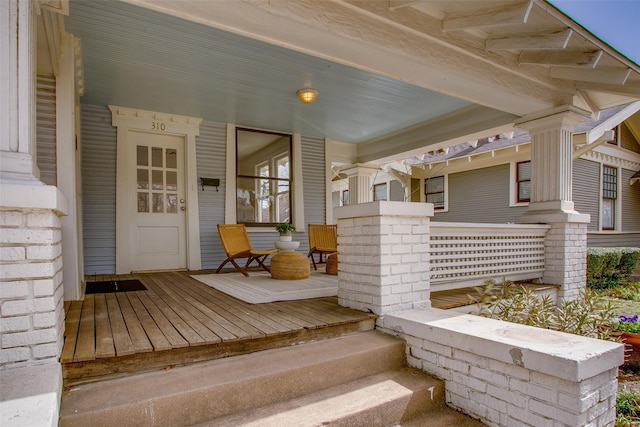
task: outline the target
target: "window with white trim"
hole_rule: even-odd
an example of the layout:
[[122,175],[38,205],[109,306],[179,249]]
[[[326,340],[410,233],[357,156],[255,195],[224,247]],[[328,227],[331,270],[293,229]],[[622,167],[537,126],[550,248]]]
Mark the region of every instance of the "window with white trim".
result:
[[292,206],[290,192],[293,183],[291,163],[292,140],[291,135],[236,128],[236,209],[237,223],[241,223],[251,226],[272,226],[276,223],[287,221],[291,222]]
[[516,199],[518,203],[525,203],[530,202],[531,192],[531,161],[525,161],[523,162],[518,162],[516,165]]
[[426,202],[434,204],[434,210],[444,210],[445,206],[445,176],[438,176],[438,177],[425,178],[425,188]]
[[614,230],[616,225],[615,223],[616,211],[616,203],[618,191],[618,185],[617,168],[603,165],[602,170],[602,195],[600,215],[600,221],[602,230]]
[[374,201],[386,201],[387,199],[387,183],[382,183],[378,184],[373,185],[373,197]]

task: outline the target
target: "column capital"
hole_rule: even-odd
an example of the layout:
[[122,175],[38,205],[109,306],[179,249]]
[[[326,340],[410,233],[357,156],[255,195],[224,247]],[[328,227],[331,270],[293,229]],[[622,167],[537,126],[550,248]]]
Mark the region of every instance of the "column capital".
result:
[[567,105],[563,105],[524,116],[514,122],[516,127],[532,132],[557,128],[573,131],[576,125],[591,119],[591,113],[578,107]]

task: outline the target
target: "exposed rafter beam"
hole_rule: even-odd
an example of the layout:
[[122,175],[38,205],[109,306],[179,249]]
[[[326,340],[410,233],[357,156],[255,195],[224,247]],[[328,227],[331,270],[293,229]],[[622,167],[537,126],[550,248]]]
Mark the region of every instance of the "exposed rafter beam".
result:
[[577,150],[573,151],[572,156],[574,160],[578,158],[587,152],[604,143],[611,141],[615,139],[615,132],[611,130],[608,130],[599,138],[594,142],[585,144]]
[[555,31],[524,34],[513,35],[505,37],[488,38],[485,43],[486,49],[490,51],[509,50],[530,50],[553,49],[565,49],[573,33],[571,29],[568,28],[560,31]]
[[505,25],[520,24],[526,23],[533,5],[531,1],[512,6],[486,10],[478,11],[468,14],[444,19],[442,22],[442,30],[445,32],[480,28],[493,27]]
[[596,91],[626,96],[636,97],[640,96],[640,82],[627,82],[623,85],[608,84],[587,82],[576,82],[576,89],[586,91]]
[[603,53],[601,50],[591,51],[567,51],[563,50],[555,51],[538,50],[534,51],[522,51],[518,58],[519,64],[542,65],[595,68]]
[[574,80],[598,83],[623,85],[627,80],[631,72],[631,69],[611,68],[612,67],[593,69],[579,69],[568,67],[553,67],[550,71],[550,76],[554,78],[570,80]]
[[395,11],[403,8],[408,7],[414,4],[422,2],[424,0],[390,0],[389,3],[389,10]]

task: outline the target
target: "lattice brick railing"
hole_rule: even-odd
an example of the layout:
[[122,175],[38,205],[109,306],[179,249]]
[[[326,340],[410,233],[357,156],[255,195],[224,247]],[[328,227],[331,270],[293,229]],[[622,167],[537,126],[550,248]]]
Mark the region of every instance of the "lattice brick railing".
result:
[[545,267],[545,236],[550,227],[545,225],[498,224],[448,223],[432,221],[430,233],[430,257],[431,291],[445,290],[480,285],[486,278],[492,278],[497,281],[505,280],[529,280],[542,277]]

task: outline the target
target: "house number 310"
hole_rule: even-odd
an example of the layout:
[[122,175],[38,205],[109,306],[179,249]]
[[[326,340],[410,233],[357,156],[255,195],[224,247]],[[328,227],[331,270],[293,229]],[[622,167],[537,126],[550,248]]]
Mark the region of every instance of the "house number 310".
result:
[[165,131],[165,124],[162,122],[156,121],[152,121],[152,127],[151,125],[152,130],[156,130]]

